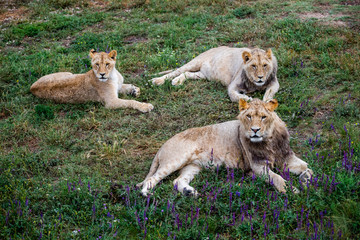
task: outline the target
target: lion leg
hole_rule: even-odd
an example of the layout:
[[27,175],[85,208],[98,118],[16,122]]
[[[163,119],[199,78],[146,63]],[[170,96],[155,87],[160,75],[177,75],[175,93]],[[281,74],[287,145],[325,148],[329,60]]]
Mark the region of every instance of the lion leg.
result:
[[246,95],[245,92],[240,92],[238,91],[238,87],[236,81],[232,81],[234,82],[231,82],[227,89],[228,89],[228,94],[232,102],[237,102],[241,99],[243,99],[247,101],[252,100],[252,98]]
[[[263,175],[266,177],[266,181],[271,182],[272,182],[277,190],[281,192],[286,192],[286,181],[279,175],[273,172],[268,166],[261,164],[253,164],[255,163],[251,164],[252,171],[257,175]],[[298,193],[299,191],[294,186],[292,190],[294,193]]]
[[197,72],[187,72],[183,73],[179,76],[173,79],[172,81],[172,85],[179,85],[183,84],[183,82],[187,79],[206,79],[205,75],[199,71]]
[[149,112],[154,108],[152,104],[147,103],[143,103],[133,100],[125,100],[117,98],[111,100],[105,101],[105,107],[108,108],[112,109],[121,108],[131,108],[136,109],[142,112]]
[[158,85],[162,85],[167,79],[171,79],[176,77],[183,73],[188,72],[196,72],[200,70],[200,68],[201,62],[196,58],[191,61],[183,66],[163,76],[156,78],[151,79],[152,83]]
[[177,185],[177,190],[185,195],[189,195],[196,196],[198,195],[197,191],[192,187],[189,184],[193,179],[195,175],[199,173],[201,169],[201,167],[195,164],[190,164],[181,169],[180,172],[180,176],[176,179],[173,182],[176,187]]
[[122,94],[130,94],[135,96],[136,97],[140,95],[140,88],[136,87],[135,85],[129,84],[122,84],[122,86],[119,90],[118,92]]
[[150,190],[151,190],[163,179],[172,173],[180,169],[186,161],[182,161],[169,161],[169,163],[165,164],[160,164],[155,173],[151,176],[145,179],[143,183],[143,187],[141,191],[143,196],[147,196],[148,195]]
[[265,95],[264,93],[263,101],[265,102],[272,99],[279,89],[279,84],[276,78],[275,81],[271,83],[266,90]]
[[312,178],[313,172],[312,170],[308,168],[308,164],[304,161],[294,155],[286,162],[286,166],[285,170],[289,169],[289,171],[295,174],[300,175],[299,177],[301,181],[306,183],[308,179]]

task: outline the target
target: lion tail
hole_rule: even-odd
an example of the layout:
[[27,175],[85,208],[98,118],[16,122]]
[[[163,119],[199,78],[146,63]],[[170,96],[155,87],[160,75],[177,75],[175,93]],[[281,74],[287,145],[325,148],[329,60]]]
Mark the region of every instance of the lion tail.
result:
[[152,176],[154,175],[158,168],[159,164],[159,158],[158,153],[157,153],[153,160],[152,164],[150,168],[149,172],[144,180],[145,181],[140,182],[135,186],[139,188],[143,186],[144,182]]

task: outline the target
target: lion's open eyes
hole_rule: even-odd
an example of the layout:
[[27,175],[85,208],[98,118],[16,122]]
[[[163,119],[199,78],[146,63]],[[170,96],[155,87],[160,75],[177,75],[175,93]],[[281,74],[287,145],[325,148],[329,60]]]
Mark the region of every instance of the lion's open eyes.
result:
[[247,115],[246,117],[250,120],[251,120],[251,115]]
[[108,63],[106,63],[106,67],[109,67],[110,64]]
[[94,64],[97,66],[95,67],[99,67],[99,64],[98,63]]
[[267,64],[264,64],[263,67],[266,68],[267,66]]
[[256,65],[252,65],[252,68],[255,69],[256,69]]
[[261,119],[264,120],[266,119],[266,116],[262,116]]

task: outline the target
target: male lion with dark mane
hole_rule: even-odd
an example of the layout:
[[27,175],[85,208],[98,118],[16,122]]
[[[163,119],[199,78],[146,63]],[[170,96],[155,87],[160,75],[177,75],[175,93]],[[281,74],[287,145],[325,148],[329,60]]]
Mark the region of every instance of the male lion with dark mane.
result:
[[89,54],[91,60],[92,70],[91,70],[84,74],[73,74],[69,72],[60,72],[47,75],[42,77],[31,86],[30,91],[36,96],[40,98],[50,99],[60,103],[82,103],[90,101],[104,103],[106,108],[131,108],[136,109],[142,112],[150,112],[153,108],[153,104],[143,103],[133,100],[124,100],[118,98],[118,93],[128,94],[132,94],[136,96],[140,95],[140,89],[132,84],[123,84],[124,80],[121,74],[117,71],[115,67],[117,53],[114,49],[109,53],[101,52],[99,53],[92,49]]
[[[274,111],[278,107],[278,102],[274,99],[266,102],[256,99],[249,103],[240,98],[239,105],[240,113],[237,120],[207,126],[198,128],[192,128],[175,135],[164,144],[157,153],[154,159],[149,172],[144,181],[136,186],[143,187],[141,191],[144,196],[148,195],[150,190],[154,188],[157,183],[167,176],[180,169],[180,176],[172,182],[177,186],[178,190],[186,195],[198,195],[197,191],[189,185],[194,176],[199,173],[202,167],[207,166],[218,166],[224,164],[228,167],[233,168],[240,168],[246,173],[252,173],[258,175],[265,175],[268,182],[272,182],[277,190],[281,192],[286,192],[286,182],[282,177],[271,170],[275,166],[281,169],[300,175],[300,181],[305,182],[312,177],[312,170],[308,168],[307,163],[295,156],[294,152],[290,149],[289,134],[285,124]],[[299,191],[295,188],[293,188],[294,193]]]
[[252,49],[248,48],[232,48],[224,46],[211,49],[201,54],[183,66],[161,77],[152,79],[153,84],[159,85],[163,84],[165,80],[175,78],[171,81],[173,85],[180,85],[187,79],[204,79],[215,80],[220,82],[227,87],[229,96],[232,102],[236,102],[240,99],[251,100],[251,98],[245,94],[260,90],[266,90],[263,99],[265,101],[272,99],[279,88],[279,84],[277,78],[277,61],[270,48],[266,51],[256,48]]

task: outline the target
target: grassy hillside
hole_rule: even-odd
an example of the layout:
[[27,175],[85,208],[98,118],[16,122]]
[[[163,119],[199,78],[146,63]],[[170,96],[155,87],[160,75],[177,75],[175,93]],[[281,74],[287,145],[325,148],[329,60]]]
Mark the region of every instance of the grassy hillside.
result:
[[[360,73],[360,8],[357,1],[337,0],[296,1],[270,0],[253,1],[193,0],[108,0],[62,0],[12,1],[4,2],[0,12],[0,231],[0,239],[135,239],[140,238],[157,239],[354,239],[360,235]],[[176,174],[167,178],[155,188],[154,195],[147,198],[141,197],[134,184],[143,180],[158,149],[171,136],[186,129],[235,119],[238,113],[237,104],[231,102],[224,87],[219,83],[203,80],[188,80],[183,86],[175,87],[168,83],[162,86],[152,86],[148,81],[158,72],[179,67],[200,53],[221,45],[236,47],[255,46],[265,49],[271,47],[278,60],[280,89],[276,96],[280,104],[277,112],[287,124],[291,135],[291,146],[298,156],[307,161],[316,174],[306,189],[301,187],[297,176],[277,171],[301,190],[300,194],[280,194],[262,179],[244,176],[243,171],[223,168],[203,170],[191,183],[202,195],[197,199],[182,196],[173,189],[172,182]],[[114,49],[118,51],[117,68],[123,75],[126,83],[132,83],[140,87],[142,92],[137,100],[152,103],[156,108],[147,114],[128,109],[108,110],[99,102],[75,105],[54,103],[36,98],[29,91],[30,85],[43,75],[60,71],[83,73],[90,70],[89,50],[93,48],[102,51]],[[257,93],[251,97],[262,97],[263,93]],[[120,96],[129,100],[132,96]]]

